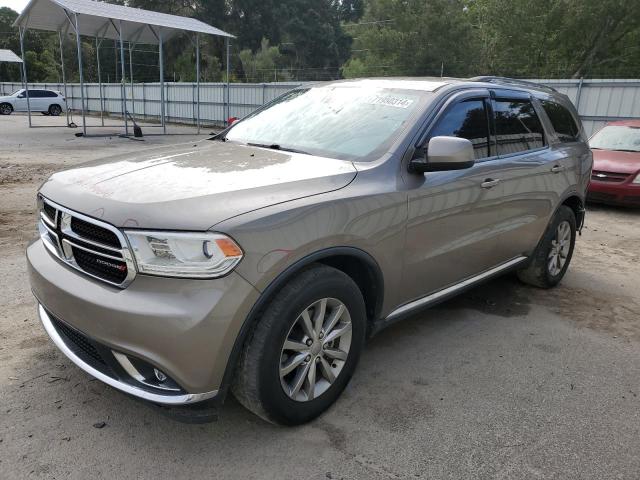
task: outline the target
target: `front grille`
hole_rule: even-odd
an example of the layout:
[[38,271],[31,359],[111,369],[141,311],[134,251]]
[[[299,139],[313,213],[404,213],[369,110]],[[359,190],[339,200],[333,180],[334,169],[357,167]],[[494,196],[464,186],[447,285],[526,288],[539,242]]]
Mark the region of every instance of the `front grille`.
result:
[[80,219],[74,216],[71,220],[71,228],[73,232],[84,238],[116,248],[120,248],[120,242],[117,236],[112,231]]
[[125,262],[103,257],[76,247],[72,247],[73,255],[78,265],[84,270],[95,276],[117,284],[124,282],[127,276],[127,266]]
[[123,288],[130,283],[135,275],[135,268],[128,248],[118,230],[113,226],[69,210],[41,197],[42,215],[52,221],[41,220],[39,226],[42,240],[51,253],[72,267],[98,279]]
[[629,176],[628,174],[611,172],[599,171],[594,170],[591,177],[594,181],[614,183],[621,183],[625,181]]
[[54,224],[55,220],[56,209],[52,206],[44,202],[43,207],[44,212],[46,215],[51,221]]
[[66,343],[74,352],[77,355],[95,368],[96,364],[102,367],[107,366],[107,363],[101,355],[93,342],[83,334],[67,325],[48,312],[52,322],[58,333],[64,336],[68,341]]

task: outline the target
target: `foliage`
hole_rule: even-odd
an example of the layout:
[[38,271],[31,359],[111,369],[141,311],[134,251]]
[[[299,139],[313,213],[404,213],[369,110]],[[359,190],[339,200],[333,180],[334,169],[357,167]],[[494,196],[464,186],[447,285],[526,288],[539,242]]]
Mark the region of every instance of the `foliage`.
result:
[[[640,77],[640,0],[618,0],[366,0],[105,0],[115,3],[196,18],[236,35],[231,41],[231,78],[247,81],[317,80],[344,77],[399,75],[469,76],[487,74],[520,77]],[[29,30],[25,39],[29,81],[57,81],[61,78],[60,57],[57,34]],[[195,80],[195,51],[192,37],[181,35],[165,43],[165,75],[167,80]],[[226,43],[220,37],[201,35],[201,80],[220,81],[226,77]],[[135,81],[157,81],[159,72],[157,46],[136,45],[131,54]],[[98,50],[103,81],[120,82],[122,73],[119,43],[106,39]],[[20,52],[18,32],[11,26],[18,14],[9,8],[0,8],[0,47]],[[86,81],[97,81],[96,39],[83,38],[83,62]],[[66,79],[78,81],[75,38],[71,34],[63,45]],[[20,80],[18,65],[0,64],[0,79]],[[129,46],[125,45],[125,78],[129,80]]]
[[270,46],[267,39],[263,37],[260,49],[255,54],[249,49],[242,50],[239,55],[244,75],[244,80],[248,82],[257,82],[286,81],[291,79],[287,72],[282,69],[283,60],[284,56],[280,52],[278,47]]
[[596,2],[580,0],[439,0],[421,1],[405,0],[369,0],[351,57],[342,70],[345,76],[377,75],[439,75],[442,67],[446,76],[464,76],[488,74],[518,77],[638,77],[640,69],[640,2],[623,0],[600,0]]

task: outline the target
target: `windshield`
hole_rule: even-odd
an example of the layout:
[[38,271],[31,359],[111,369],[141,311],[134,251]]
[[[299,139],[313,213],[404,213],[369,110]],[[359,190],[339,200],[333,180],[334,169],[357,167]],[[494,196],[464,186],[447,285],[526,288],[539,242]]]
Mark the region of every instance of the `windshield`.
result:
[[593,136],[589,143],[591,148],[608,150],[627,151],[640,152],[640,128],[636,127],[611,125],[605,127]]
[[371,160],[388,148],[406,126],[412,123],[432,94],[428,92],[375,87],[357,88],[345,84],[293,90],[236,124],[226,133],[225,140],[277,149],[296,151],[315,155],[348,160]]
[[10,95],[13,96],[18,96],[20,93],[24,91],[23,89],[19,89],[15,91]]

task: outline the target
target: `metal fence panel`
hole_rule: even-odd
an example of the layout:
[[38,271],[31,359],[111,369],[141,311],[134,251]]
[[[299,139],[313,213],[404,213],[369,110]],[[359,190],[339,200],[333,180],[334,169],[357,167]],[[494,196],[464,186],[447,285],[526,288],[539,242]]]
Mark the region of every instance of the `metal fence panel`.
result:
[[[640,118],[640,80],[612,79],[533,79],[532,81],[550,86],[567,95],[576,106],[588,134],[592,134],[606,122],[617,119]],[[232,83],[229,88],[230,116],[241,118],[290,90],[303,84],[299,82],[283,82],[279,83]],[[185,83],[165,82],[166,111],[167,121],[195,124],[197,115],[197,92],[195,83]],[[160,116],[160,83],[135,83],[126,85],[127,108],[137,119],[158,120]],[[223,83],[200,83],[200,114],[203,124],[222,124],[225,120],[225,103],[227,96],[227,85]],[[102,85],[104,111],[117,117],[122,115],[121,85],[116,83]],[[100,112],[100,89],[98,84],[88,82],[85,86],[85,96],[88,110],[93,113]],[[80,110],[80,84],[67,84],[67,98],[69,106],[75,110]],[[0,83],[0,95],[7,95],[20,88],[21,83]],[[64,85],[56,83],[30,84],[32,88],[44,88],[64,91]]]

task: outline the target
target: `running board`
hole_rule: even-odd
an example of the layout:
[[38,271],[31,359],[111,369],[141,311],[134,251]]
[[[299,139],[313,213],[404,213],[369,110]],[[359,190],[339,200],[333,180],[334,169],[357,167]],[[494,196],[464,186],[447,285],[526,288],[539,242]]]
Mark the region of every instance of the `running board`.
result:
[[469,278],[461,282],[403,305],[395,309],[386,317],[380,321],[378,327],[374,331],[378,331],[388,325],[415,310],[428,307],[445,300],[463,290],[512,268],[528,260],[526,256],[520,256],[513,259],[484,272],[475,276]]

